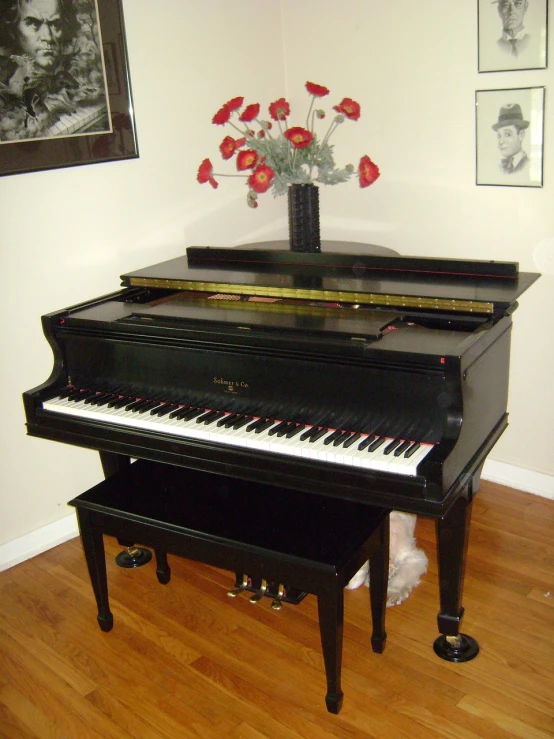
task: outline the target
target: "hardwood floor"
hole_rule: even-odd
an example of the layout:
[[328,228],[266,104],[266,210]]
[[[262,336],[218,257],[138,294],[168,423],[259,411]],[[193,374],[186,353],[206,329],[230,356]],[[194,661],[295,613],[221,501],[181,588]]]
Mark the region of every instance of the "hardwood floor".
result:
[[484,482],[474,504],[464,595],[465,616],[462,630],[476,638],[482,650],[474,661],[459,665],[441,661],[433,652],[438,604],[434,522],[420,518],[416,535],[430,558],[429,571],[405,604],[387,610],[388,645],[382,655],[371,653],[367,588],[346,592],[343,670],[344,706],[338,717],[325,712],[325,683],[314,595],[297,605],[273,611],[267,598],[253,606],[244,595],[231,601],[225,594],[234,582],[230,573],[170,556],[172,579],[168,586],[158,584],[153,561],[138,571],[117,568],[113,558],[121,549],[114,540],[106,539],[111,608],[116,623],[111,633],[102,633],[96,624],[96,608],[79,539],[75,539],[0,574],[0,738],[5,739],[165,739],[239,737],[246,739],[331,739],[383,738],[540,739],[554,736],[554,502]]

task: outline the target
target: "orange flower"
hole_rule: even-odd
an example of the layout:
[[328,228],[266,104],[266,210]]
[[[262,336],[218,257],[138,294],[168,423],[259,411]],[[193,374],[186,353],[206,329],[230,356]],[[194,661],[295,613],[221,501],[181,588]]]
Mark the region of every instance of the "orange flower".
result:
[[374,183],[380,175],[379,167],[371,160],[369,156],[365,155],[360,159],[359,168],[359,182],[361,188],[367,187]]
[[280,98],[280,99],[270,104],[269,109],[270,116],[275,120],[284,120],[290,113],[290,105],[284,98]]
[[329,93],[329,89],[325,87],[311,82],[306,82],[306,88],[309,94],[315,97],[321,97],[325,96]]
[[253,150],[248,149],[239,152],[237,156],[237,170],[242,171],[253,168],[257,164],[258,160],[258,154]]
[[248,183],[252,190],[258,193],[265,193],[271,186],[271,182],[275,175],[274,171],[268,166],[263,164],[259,164],[248,179]]
[[241,115],[240,114],[239,120],[243,122],[250,122],[256,118],[257,118],[261,106],[257,103],[251,104],[246,107]]
[[224,105],[218,110],[212,119],[212,123],[216,125],[223,125],[229,121],[231,111]]
[[244,145],[246,140],[245,138],[237,139],[236,140],[230,136],[226,136],[221,143],[219,148],[223,158],[226,160],[231,158],[237,149]]
[[197,175],[197,181],[202,184],[209,182],[215,190],[218,186],[218,184],[212,175],[213,167],[209,159],[204,159],[199,167]]
[[348,118],[352,120],[358,120],[360,117],[360,111],[361,113],[360,105],[355,101],[349,98],[344,98],[341,103],[333,108],[336,111],[343,114]]
[[284,131],[284,136],[292,143],[295,148],[302,149],[306,148],[313,142],[313,135],[307,130],[301,127],[293,127]]
[[238,109],[242,106],[244,101],[244,97],[235,97],[227,102],[224,107],[228,109],[230,113]]

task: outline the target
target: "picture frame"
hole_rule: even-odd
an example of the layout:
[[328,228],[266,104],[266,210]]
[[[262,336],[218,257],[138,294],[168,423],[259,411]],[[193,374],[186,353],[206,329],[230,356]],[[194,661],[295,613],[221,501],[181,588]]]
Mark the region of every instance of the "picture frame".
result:
[[[57,31],[61,41],[48,52],[51,58],[57,57],[55,72],[48,68],[49,60],[31,57],[33,50],[24,49],[21,56],[17,48],[0,57],[0,170],[1,176],[134,158],[139,156],[121,0],[70,0],[58,0],[59,26]],[[0,15],[0,47],[9,34],[8,22]],[[22,35],[11,32],[15,45]],[[7,6],[10,0],[2,0]]]
[[529,87],[524,88],[485,90],[476,91],[475,103],[476,115],[476,185],[484,185],[530,187],[543,187],[543,168],[545,87]]
[[545,69],[547,65],[548,31],[548,0],[477,0],[478,26],[478,72],[495,72],[534,69]]

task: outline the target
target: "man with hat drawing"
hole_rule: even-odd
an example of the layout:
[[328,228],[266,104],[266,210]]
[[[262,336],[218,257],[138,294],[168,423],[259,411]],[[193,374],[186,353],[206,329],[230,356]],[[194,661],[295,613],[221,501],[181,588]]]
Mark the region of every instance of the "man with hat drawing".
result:
[[501,169],[506,174],[520,173],[527,172],[529,167],[529,157],[522,147],[526,129],[529,125],[529,121],[524,120],[520,105],[516,103],[510,103],[500,108],[498,120],[491,128],[497,133],[497,143],[501,156]]

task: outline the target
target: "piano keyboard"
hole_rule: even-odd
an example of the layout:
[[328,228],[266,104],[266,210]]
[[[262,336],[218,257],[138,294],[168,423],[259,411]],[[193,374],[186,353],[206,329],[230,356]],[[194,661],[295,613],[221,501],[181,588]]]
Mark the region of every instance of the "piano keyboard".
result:
[[433,448],[432,444],[309,425],[230,412],[128,397],[108,392],[75,390],[67,388],[57,397],[42,403],[45,410],[80,418],[177,436],[193,440],[199,440],[316,460],[327,463],[344,465],[411,476],[417,475],[417,466]]

